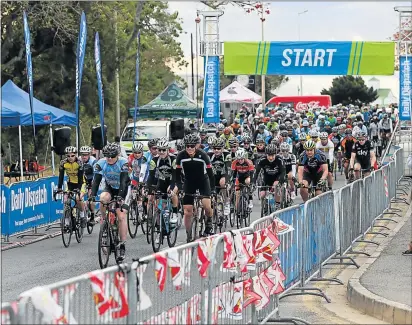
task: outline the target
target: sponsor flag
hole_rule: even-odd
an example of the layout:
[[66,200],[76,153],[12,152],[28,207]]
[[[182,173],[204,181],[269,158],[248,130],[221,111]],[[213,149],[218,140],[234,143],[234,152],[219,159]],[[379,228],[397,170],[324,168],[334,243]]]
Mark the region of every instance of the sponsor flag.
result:
[[104,96],[103,91],[102,74],[101,70],[100,49],[99,36],[98,32],[96,32],[95,37],[95,61],[97,77],[98,94],[99,102],[100,121],[101,127],[102,139],[105,139],[104,134],[104,129],[105,131],[104,124]]

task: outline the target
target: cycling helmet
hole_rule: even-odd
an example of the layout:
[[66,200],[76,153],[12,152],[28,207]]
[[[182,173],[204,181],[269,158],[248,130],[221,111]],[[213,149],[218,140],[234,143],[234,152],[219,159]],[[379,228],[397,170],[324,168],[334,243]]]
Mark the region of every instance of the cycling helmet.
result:
[[259,130],[265,130],[265,128],[266,128],[264,124],[259,124],[258,129]]
[[141,142],[136,142],[133,144],[132,151],[134,153],[139,153],[143,151],[143,143]]
[[222,124],[220,124],[217,126],[217,130],[219,131],[223,131],[225,128],[226,127]]
[[326,132],[321,132],[319,136],[320,139],[327,139],[328,137],[328,133]]
[[199,143],[199,139],[197,135],[193,134],[189,134],[185,136],[183,141],[184,141],[185,146],[186,145],[194,145]]
[[289,132],[290,131],[294,129],[293,128],[291,124],[288,124],[286,128]]
[[345,134],[348,135],[352,135],[352,129],[349,128],[345,130]]
[[177,140],[176,143],[176,147],[178,151],[182,151],[184,148],[184,144],[183,140],[179,139],[181,140]]
[[276,122],[276,118],[275,117],[271,117],[270,120],[270,122]]
[[339,124],[339,129],[343,130],[346,129],[346,124],[341,124],[340,126]]
[[259,137],[260,138],[257,138],[255,142],[257,143],[255,144],[261,144],[261,143],[265,144],[265,140],[263,138]]
[[247,153],[244,149],[240,149],[236,151],[235,156],[236,159],[246,159],[247,157]]
[[222,148],[225,146],[225,140],[221,138],[215,138],[215,139],[213,143],[213,147],[217,147]]
[[304,127],[308,127],[309,126],[309,122],[306,120],[305,119],[302,123],[303,128]]
[[281,124],[280,126],[279,124],[279,130],[282,130],[280,131],[285,130],[286,130],[286,125],[285,124]]
[[288,135],[288,131],[286,130],[282,130],[280,133],[281,136],[283,137],[287,137]]
[[306,150],[310,150],[315,149],[316,145],[314,141],[310,140],[309,140],[305,142],[304,145],[304,149]]
[[307,136],[305,132],[301,132],[303,133],[300,133],[299,138],[299,140],[305,140],[306,142]]
[[333,127],[332,130],[333,133],[337,133],[338,131],[338,127]]
[[330,126],[331,123],[329,121],[325,121],[325,126]]
[[199,132],[199,134],[204,135],[208,134],[206,133],[208,132],[204,129],[200,129]]
[[243,142],[246,143],[251,143],[252,141],[252,139],[248,136],[244,136],[242,139]]
[[318,131],[313,129],[309,131],[309,136],[312,137],[319,137]]
[[285,152],[289,152],[290,148],[290,146],[286,143],[284,142],[280,144],[280,151]]
[[282,140],[280,136],[277,136],[273,138],[271,143],[278,143],[276,144],[281,143]]
[[226,127],[228,123],[227,120],[228,119],[223,119],[222,122],[222,124]]
[[366,138],[367,137],[367,133],[362,131],[358,131],[357,134],[357,138],[363,137]]
[[240,119],[236,118],[234,120],[234,124],[239,124],[240,123]]
[[92,148],[88,146],[82,146],[79,151],[80,151],[81,154],[84,153],[90,154],[92,152]]
[[157,147],[160,149],[169,149],[170,147],[170,143],[166,139],[162,138],[157,142]]
[[325,116],[321,114],[319,115],[319,119],[323,120],[324,118],[325,120]]
[[274,144],[272,143],[267,146],[266,145],[265,152],[266,154],[271,155],[276,154],[278,150],[277,151],[277,146]]
[[225,135],[229,135],[231,133],[231,129],[228,127],[226,127],[223,131],[223,132]]
[[109,143],[111,144],[107,144],[103,149],[103,155],[106,157],[112,157],[117,156],[120,152],[120,146],[116,143]]
[[229,140],[229,144],[230,146],[234,146],[239,144],[239,142],[237,138],[233,138]]
[[215,141],[216,137],[215,136],[211,136],[207,138],[207,142],[209,146],[212,146]]
[[72,153],[77,153],[77,148],[73,146],[69,146],[65,148],[65,154]]
[[156,139],[150,139],[148,142],[148,147],[151,148],[156,146],[157,144],[157,140],[159,139],[154,138]]

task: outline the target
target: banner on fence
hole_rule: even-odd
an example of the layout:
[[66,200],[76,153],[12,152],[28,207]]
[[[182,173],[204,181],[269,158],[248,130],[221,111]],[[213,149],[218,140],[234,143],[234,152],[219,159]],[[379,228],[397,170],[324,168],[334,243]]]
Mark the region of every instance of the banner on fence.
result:
[[1,211],[1,235],[7,235],[9,234],[8,219],[10,208],[10,190],[7,186],[3,185],[1,185],[1,194],[0,192],[1,197],[1,201],[0,205]]
[[394,64],[395,42],[361,42],[339,41],[332,42],[310,41],[292,42],[224,42],[224,74],[229,75],[314,75],[394,75]]

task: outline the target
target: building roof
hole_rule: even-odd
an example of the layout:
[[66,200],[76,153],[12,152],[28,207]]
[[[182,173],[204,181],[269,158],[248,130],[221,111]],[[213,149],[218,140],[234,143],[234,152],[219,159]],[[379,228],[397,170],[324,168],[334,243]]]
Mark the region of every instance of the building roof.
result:
[[379,89],[378,88],[377,93],[379,98],[387,98],[391,92],[391,89],[383,88]]
[[369,79],[369,81],[378,81],[380,80],[375,77],[371,77],[373,78]]

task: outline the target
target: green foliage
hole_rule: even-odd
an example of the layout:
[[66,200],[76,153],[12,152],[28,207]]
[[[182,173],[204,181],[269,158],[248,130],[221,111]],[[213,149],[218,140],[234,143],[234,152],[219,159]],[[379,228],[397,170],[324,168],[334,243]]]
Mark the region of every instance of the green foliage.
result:
[[[170,70],[171,62],[183,66],[187,64],[183,59],[183,52],[177,38],[183,32],[181,25],[182,21],[177,12],[170,12],[167,2],[153,1],[128,2],[124,1],[111,2],[49,1],[36,2],[32,1],[2,2],[1,15],[1,29],[2,49],[1,58],[2,85],[9,79],[27,91],[27,83],[23,27],[23,9],[27,13],[31,34],[31,46],[33,65],[34,96],[43,102],[69,111],[74,112],[75,92],[75,69],[77,42],[81,12],[85,11],[87,22],[87,44],[81,92],[80,115],[86,144],[90,143],[90,127],[99,121],[98,95],[94,55],[94,45],[95,33],[99,32],[105,108],[105,122],[108,126],[108,139],[112,140],[115,129],[115,70],[119,68],[121,119],[124,124],[127,118],[127,109],[134,105],[135,82],[135,67],[137,48],[136,32],[141,31],[141,54],[139,96],[139,105],[145,104],[153,99],[173,80],[181,80]],[[2,135],[15,146],[17,129],[2,129]],[[47,143],[47,132],[37,132],[38,148],[45,148]],[[24,135],[29,136],[32,128],[23,128]],[[116,25],[117,27],[117,59],[116,56]],[[85,141],[81,135],[81,145]]]
[[[265,76],[265,102],[266,102],[270,99],[276,95],[273,92],[277,90],[280,86],[287,82],[290,79],[286,76],[282,75],[276,75],[274,76]],[[257,92],[261,96],[262,88],[261,86],[262,80],[261,76],[256,76],[256,94]]]
[[365,83],[362,77],[358,76],[357,77],[351,76],[339,76],[341,77],[334,78],[332,82],[332,86],[328,90],[324,89],[321,92],[322,95],[330,95],[334,105],[339,104],[347,105],[351,104],[356,105],[364,104],[368,104],[372,102],[378,98],[377,91],[372,88],[373,87],[368,88]]

